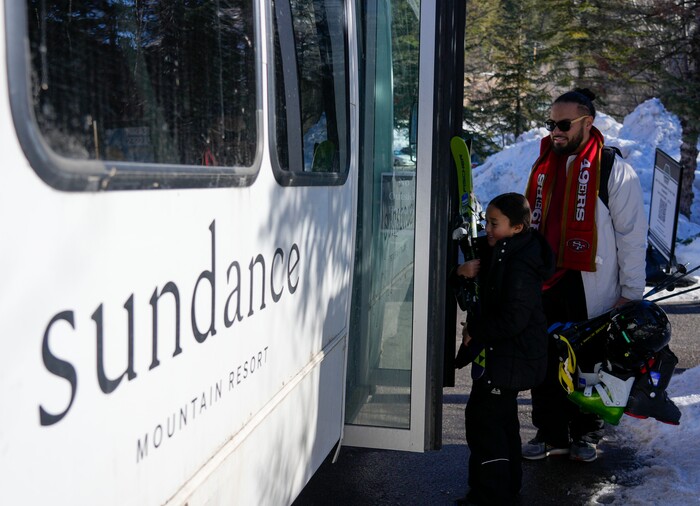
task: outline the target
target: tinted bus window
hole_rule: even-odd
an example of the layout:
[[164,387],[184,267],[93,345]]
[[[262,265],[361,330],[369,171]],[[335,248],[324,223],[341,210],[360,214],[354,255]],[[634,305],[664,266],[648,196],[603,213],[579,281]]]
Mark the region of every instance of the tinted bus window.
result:
[[34,0],[28,2],[27,18],[31,57],[31,105],[42,136],[53,152],[66,158],[84,160],[100,160],[208,167],[251,167],[258,151],[256,54],[254,5],[251,0],[190,1],[168,0],[134,2],[122,0]]
[[274,30],[274,106],[275,146],[278,164],[282,174],[277,174],[278,178],[290,182],[307,182],[322,181],[330,184],[344,181],[349,161],[349,108],[345,6],[343,0],[276,0],[273,4],[272,14]]

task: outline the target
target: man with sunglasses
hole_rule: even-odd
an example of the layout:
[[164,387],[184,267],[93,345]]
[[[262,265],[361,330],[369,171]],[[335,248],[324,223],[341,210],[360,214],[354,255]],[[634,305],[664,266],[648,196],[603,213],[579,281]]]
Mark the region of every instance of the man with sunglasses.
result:
[[[543,285],[543,306],[549,324],[584,321],[630,300],[641,298],[645,284],[645,268],[647,225],[640,182],[634,170],[617,155],[607,178],[608,198],[607,206],[597,195],[601,179],[601,161],[604,142],[603,135],[593,124],[596,113],[593,101],[596,96],[587,89],[578,89],[563,94],[554,101],[546,127],[551,134],[541,140],[540,155],[532,169],[525,194],[533,211],[532,226],[545,235],[557,258],[557,272]],[[567,455],[574,460],[589,462],[597,458],[596,446],[602,436],[603,420],[596,415],[581,412],[568,398],[558,379],[558,356],[551,342],[547,375],[544,383],[532,390],[532,417],[538,435],[522,448],[523,457],[532,461],[552,455]],[[579,363],[593,366],[596,356],[586,356],[579,351],[577,358]],[[601,350],[590,350],[589,355],[593,355]]]

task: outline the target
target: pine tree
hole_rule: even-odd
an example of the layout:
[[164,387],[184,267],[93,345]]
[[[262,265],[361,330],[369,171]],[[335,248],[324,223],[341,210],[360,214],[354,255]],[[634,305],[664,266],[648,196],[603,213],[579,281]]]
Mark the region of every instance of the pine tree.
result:
[[659,53],[666,56],[660,74],[660,98],[667,108],[679,117],[682,128],[682,136],[680,164],[683,170],[683,176],[681,184],[681,193],[680,212],[689,218],[693,199],[693,184],[697,163],[698,151],[697,146],[700,139],[700,1],[665,0],[660,2],[654,2],[651,13],[662,28],[658,33],[663,36],[658,43]]
[[478,157],[485,157],[499,150],[503,146],[493,141],[494,135],[490,127],[492,117],[488,97],[490,88],[489,79],[493,72],[491,61],[491,55],[493,48],[491,40],[497,20],[499,0],[486,0],[479,2],[467,2],[466,9],[465,54],[465,99],[464,120],[466,128],[473,140],[473,148],[472,153]]
[[467,108],[465,120],[484,144],[483,149],[476,143],[477,152],[496,148],[494,139],[500,139],[501,146],[513,140],[521,134],[544,120],[550,101],[550,91],[547,83],[542,80],[537,52],[538,44],[538,17],[532,8],[532,0],[501,0],[468,4],[467,37],[465,44],[467,52],[467,60],[473,68],[467,68]]
[[543,73],[560,93],[576,87],[590,88],[598,97],[597,103],[611,113],[626,114],[641,101],[639,97],[644,95],[644,91],[630,90],[636,75],[627,65],[636,52],[630,41],[634,39],[636,26],[630,0],[534,0],[534,8],[542,13],[541,39],[542,45],[540,52]]
[[689,218],[693,199],[693,186],[698,154],[697,144],[700,139],[700,0],[641,0],[630,4],[636,6],[637,24],[637,35],[632,41],[636,54],[629,60],[628,67],[636,70],[648,80],[665,107],[679,117],[682,128],[681,152],[680,161],[682,171],[680,212]]

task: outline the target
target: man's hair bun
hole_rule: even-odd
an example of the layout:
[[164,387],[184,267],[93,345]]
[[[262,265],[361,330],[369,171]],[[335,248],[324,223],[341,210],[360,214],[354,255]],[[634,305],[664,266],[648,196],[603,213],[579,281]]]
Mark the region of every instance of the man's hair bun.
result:
[[587,88],[577,88],[573,91],[579,93],[587,98],[591,101],[593,101],[596,99],[596,95],[590,90]]

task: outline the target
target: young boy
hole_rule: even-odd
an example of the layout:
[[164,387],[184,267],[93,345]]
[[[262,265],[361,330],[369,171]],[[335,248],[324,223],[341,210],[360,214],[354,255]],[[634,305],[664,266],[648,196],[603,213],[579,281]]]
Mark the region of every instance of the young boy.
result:
[[515,193],[507,193],[494,198],[488,205],[486,213],[486,238],[479,238],[480,260],[472,260],[459,266],[456,273],[469,279],[479,275],[480,307],[478,314],[469,314],[455,366],[462,368],[480,350],[486,350],[483,374],[474,380],[465,412],[466,436],[471,455],[469,461],[469,494],[457,504],[511,504],[517,500],[522,481],[521,452],[517,400],[518,392],[532,388],[544,379],[547,365],[547,327],[541,301],[541,283],[554,273],[555,264],[551,250],[544,238],[530,227],[531,211],[525,196]]

